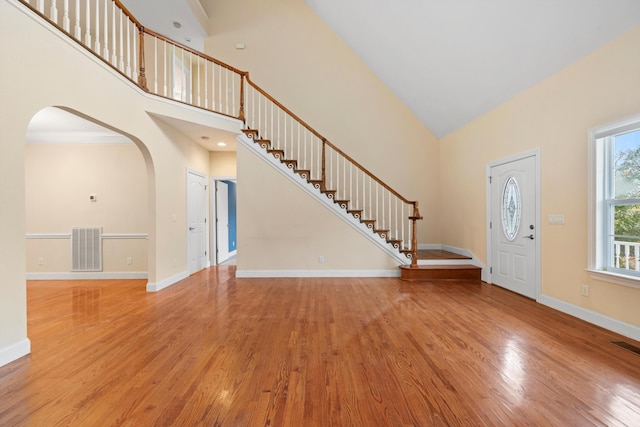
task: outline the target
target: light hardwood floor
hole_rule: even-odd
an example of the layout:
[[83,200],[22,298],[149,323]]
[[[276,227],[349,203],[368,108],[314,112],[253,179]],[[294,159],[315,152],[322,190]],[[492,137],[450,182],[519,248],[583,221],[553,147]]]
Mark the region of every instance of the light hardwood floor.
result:
[[619,340],[638,344],[499,288],[477,282],[403,282],[397,279],[234,279],[235,266],[222,266],[205,270],[159,293],[145,293],[145,281],[118,281],[28,282],[28,334],[32,342],[32,354],[0,369],[0,426],[526,426],[640,426],[640,356],[610,343]]

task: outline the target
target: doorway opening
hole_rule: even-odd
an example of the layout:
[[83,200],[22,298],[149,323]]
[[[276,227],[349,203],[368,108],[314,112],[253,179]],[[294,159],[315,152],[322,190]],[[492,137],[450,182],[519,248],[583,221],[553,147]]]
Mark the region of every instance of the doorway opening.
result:
[[210,228],[211,235],[210,239],[211,245],[211,262],[213,265],[228,264],[235,264],[235,259],[237,255],[237,228],[236,205],[237,183],[236,177],[211,177],[211,184],[212,193],[211,198],[212,225]]

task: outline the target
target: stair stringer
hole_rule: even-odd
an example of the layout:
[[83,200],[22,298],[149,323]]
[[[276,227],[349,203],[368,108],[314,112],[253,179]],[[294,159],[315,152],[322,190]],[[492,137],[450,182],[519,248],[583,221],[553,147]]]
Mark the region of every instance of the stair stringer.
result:
[[244,134],[236,136],[236,140],[264,161],[275,169],[333,213],[371,242],[394,259],[400,265],[406,264],[411,261],[408,257],[401,253],[389,243],[385,239],[347,212],[331,199],[314,187],[303,178],[291,169]]

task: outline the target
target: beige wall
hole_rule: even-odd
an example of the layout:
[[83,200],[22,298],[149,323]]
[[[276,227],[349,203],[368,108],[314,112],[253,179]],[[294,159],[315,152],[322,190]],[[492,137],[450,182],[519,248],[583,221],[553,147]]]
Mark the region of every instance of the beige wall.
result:
[[[240,69],[250,72],[251,79],[340,148],[409,199],[419,201],[425,220],[419,223],[419,243],[438,243],[439,237],[437,198],[438,188],[438,147],[436,139],[324,23],[302,0],[282,0],[266,2],[262,0],[209,0],[203,2],[211,19],[208,38],[204,41],[207,53]],[[236,43],[245,43],[245,50],[235,50]],[[252,190],[260,193],[259,187]]]
[[60,38],[52,31],[35,22],[11,4],[3,0],[0,4],[0,26],[3,30],[3,38],[12,42],[0,44],[0,58],[12,58],[12,66],[0,68],[0,125],[2,130],[0,144],[0,231],[0,246],[0,358],[16,345],[26,342],[25,232],[25,136],[30,119],[46,106],[62,106],[127,136],[136,144],[144,159],[148,186],[147,191],[148,271],[150,284],[168,285],[187,273],[186,229],[186,170],[190,168],[206,173],[209,167],[209,153],[148,113],[161,114],[198,122],[203,120],[203,113],[149,97],[88,55],[79,51],[75,44]]
[[209,162],[210,166],[209,173],[210,177],[237,177],[237,157],[236,152],[211,151],[209,157]]
[[[468,249],[486,261],[486,220],[485,204],[487,163],[539,147],[541,152],[541,263],[542,267],[541,286],[544,295],[635,325],[640,325],[640,290],[616,285],[591,279],[585,271],[587,267],[587,180],[588,130],[640,112],[640,28],[636,28],[617,40],[593,53],[445,138],[441,142],[441,166],[443,243]],[[563,225],[548,225],[547,216],[553,213],[563,213],[567,222]],[[581,283],[591,284],[590,297],[581,296]]]
[[[248,149],[238,144],[238,169],[241,179],[237,188],[238,255],[236,268],[244,273],[269,270],[281,271],[312,270],[350,271],[373,270],[397,271],[398,263],[301,189]],[[324,256],[325,263],[319,263],[319,256]]]
[[[141,152],[134,143],[99,144],[88,141],[84,144],[59,144],[45,143],[27,144],[25,161],[26,227],[27,234],[69,234],[72,227],[97,226],[102,227],[105,234],[146,234],[148,229],[147,171]],[[147,239],[105,239],[103,246],[103,272],[147,272]],[[29,239],[27,243],[27,273],[69,272],[71,267],[70,254],[70,240]],[[89,200],[89,194],[97,195],[96,203]],[[126,264],[129,256],[132,263]]]

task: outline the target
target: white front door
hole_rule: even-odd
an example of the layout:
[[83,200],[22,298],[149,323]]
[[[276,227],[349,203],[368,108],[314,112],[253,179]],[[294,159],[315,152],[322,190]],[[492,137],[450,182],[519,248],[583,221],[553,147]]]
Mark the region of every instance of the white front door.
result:
[[217,235],[217,255],[216,259],[218,264],[223,262],[230,258],[229,251],[229,228],[228,209],[228,184],[221,181],[216,181],[216,211],[217,219],[216,225]]
[[536,155],[530,155],[516,160],[493,164],[490,168],[490,249],[491,253],[490,266],[491,282],[515,292],[536,300],[538,293],[538,217],[537,194],[538,188]]
[[188,254],[189,274],[192,274],[206,267],[206,177],[200,175],[196,173],[189,171],[187,175],[187,210],[188,242]]

